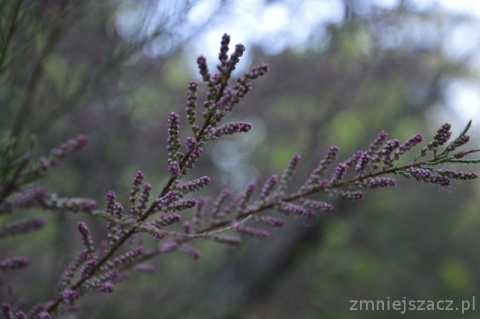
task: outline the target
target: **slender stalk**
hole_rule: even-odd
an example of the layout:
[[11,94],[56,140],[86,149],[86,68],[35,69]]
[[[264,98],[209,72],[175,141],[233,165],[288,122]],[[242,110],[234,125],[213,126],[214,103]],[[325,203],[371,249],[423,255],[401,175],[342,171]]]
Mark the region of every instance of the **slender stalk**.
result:
[[17,24],[17,20],[19,13],[23,0],[17,0],[16,6],[15,6],[13,10],[11,22],[8,28],[6,35],[5,41],[1,49],[0,56],[0,74],[2,73],[3,65],[6,60],[6,58],[8,47],[16,30]]
[[33,70],[26,86],[22,103],[11,131],[13,136],[19,136],[23,129],[23,127],[27,122],[31,110],[33,105],[33,101],[37,90],[39,80],[40,80],[43,74],[43,65],[44,59],[50,52],[61,35],[65,30],[65,25],[61,23],[65,17],[65,11],[68,4],[69,0],[63,0],[60,4],[55,19],[55,23],[49,35],[45,45],[39,55],[34,65]]

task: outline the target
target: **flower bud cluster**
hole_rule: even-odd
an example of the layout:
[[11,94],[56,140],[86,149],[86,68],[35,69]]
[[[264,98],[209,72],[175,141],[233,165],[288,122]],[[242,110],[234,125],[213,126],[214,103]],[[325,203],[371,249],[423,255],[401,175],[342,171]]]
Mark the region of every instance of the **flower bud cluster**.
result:
[[197,64],[199,71],[200,75],[202,76],[202,80],[205,82],[209,82],[211,77],[211,76],[208,69],[206,58],[203,56],[199,56],[197,59]]
[[464,172],[456,171],[445,169],[440,169],[435,172],[443,176],[453,179],[466,180],[470,180],[478,178],[477,174],[470,172]]
[[176,112],[171,112],[168,119],[167,123],[168,129],[167,146],[168,154],[169,172],[174,176],[178,176],[180,172],[180,168],[179,163],[182,161],[182,157],[180,153],[180,147],[181,145],[179,137],[179,116]]
[[52,167],[57,166],[59,162],[67,157],[72,155],[81,149],[88,145],[88,138],[83,135],[79,135],[75,137],[70,139],[56,148],[52,149],[48,157],[40,157],[38,164],[38,172],[43,174],[47,171]]
[[232,224],[232,229],[237,232],[245,234],[250,236],[255,237],[262,239],[265,239],[269,237],[269,232],[265,230],[257,228],[246,226],[242,223],[237,221],[233,221]]
[[267,179],[262,188],[260,193],[260,197],[262,200],[266,200],[267,198],[267,196],[269,196],[275,186],[277,185],[278,179],[277,175],[274,174]]
[[52,194],[43,199],[42,203],[42,207],[54,211],[68,211],[76,213],[79,212],[84,212],[88,213],[92,211],[97,208],[97,203],[95,200],[87,198],[63,198],[59,197],[55,194]]
[[6,198],[3,203],[0,207],[0,213],[11,213],[14,209],[21,208],[28,208],[33,206],[34,204],[42,202],[46,195],[46,190],[42,187],[34,187],[21,191],[21,192]]
[[270,216],[266,216],[262,215],[263,216],[256,216],[256,218],[254,220],[268,225],[274,227],[283,227],[284,223],[284,220],[282,219]]
[[327,212],[333,211],[334,207],[332,204],[325,202],[316,200],[308,199],[302,199],[301,202],[305,207]]
[[422,135],[418,134],[415,135],[404,143],[405,144],[400,145],[399,147],[395,152],[395,156],[394,154],[395,159],[397,159],[402,155],[413,148],[415,146],[421,142],[422,142],[423,138]]
[[288,202],[280,202],[278,206],[278,210],[287,214],[288,215],[296,215],[308,217],[312,217],[314,215],[314,211],[311,209],[304,206]]
[[426,153],[428,150],[432,150],[436,151],[437,150],[439,146],[441,146],[447,142],[450,138],[452,133],[450,130],[451,126],[449,123],[444,123],[437,131],[432,141],[428,143],[429,144],[422,149],[422,153]]
[[370,188],[371,189],[387,187],[392,187],[396,185],[396,180],[395,178],[387,177],[370,177],[368,178],[360,180],[359,180],[354,184],[360,187]]
[[186,111],[187,119],[192,128],[192,129],[195,135],[199,128],[195,126],[196,117],[196,113],[195,109],[197,105],[197,100],[198,98],[197,93],[198,87],[198,83],[194,81],[191,81],[188,88],[187,97],[187,105],[185,111]]
[[370,145],[366,152],[368,155],[373,156],[384,144],[388,136],[388,135],[385,131],[381,131]]
[[[306,186],[311,185],[317,185],[320,181],[324,173],[335,160],[336,160],[339,149],[336,145],[333,145],[328,148],[327,152],[317,166],[312,172],[308,178],[305,184]],[[343,173],[341,172],[345,167],[341,166],[336,176]],[[336,180],[335,176],[332,176],[331,180]]]
[[136,211],[139,212],[143,212],[147,207],[147,203],[149,202],[150,194],[152,188],[151,184],[147,183],[146,182],[143,186],[143,190],[140,196],[138,206],[136,207]]
[[405,170],[407,178],[408,177],[412,177],[416,179],[417,180],[422,181],[428,183],[438,184],[442,186],[448,186],[450,183],[450,179],[446,176],[435,173],[428,169],[412,167]]
[[194,259],[196,259],[200,258],[200,252],[189,244],[184,243],[184,244],[181,245],[180,250],[184,252],[189,256]]
[[240,196],[238,200],[237,206],[238,206],[240,210],[241,210],[245,209],[253,194],[256,188],[256,185],[250,182]]
[[450,143],[446,149],[447,152],[451,152],[462,146],[470,141],[470,136],[466,135],[462,135],[458,137],[454,140],[454,141]]
[[94,256],[94,244],[90,232],[88,228],[84,222],[78,222],[77,224],[77,228],[81,235],[82,236],[83,244],[85,248],[88,252],[90,256]]
[[0,225],[0,239],[11,236],[19,235],[20,234],[35,231],[42,228],[45,223],[44,219],[39,217],[29,218],[23,219]]
[[132,187],[130,191],[130,195],[129,200],[131,204],[130,209],[130,213],[132,217],[135,217],[138,213],[136,205],[137,195],[140,192],[142,183],[145,177],[143,173],[141,171],[137,171],[132,183]]
[[278,190],[279,193],[282,194],[286,191],[288,183],[292,178],[297,166],[300,161],[301,157],[301,156],[297,154],[292,157],[292,158],[289,164],[281,176],[279,183]]
[[354,201],[363,199],[364,195],[364,192],[362,191],[342,191],[344,190],[333,193],[333,194],[342,199],[346,199],[349,200]]
[[239,246],[242,242],[241,238],[237,236],[225,235],[213,235],[208,238],[210,238],[217,242],[225,244],[232,246]]
[[355,169],[358,175],[361,176],[365,174],[365,171],[367,166],[370,162],[371,160],[371,156],[367,153],[369,152],[362,152],[362,153],[359,157],[355,167]]
[[156,225],[161,227],[165,227],[177,222],[179,222],[181,219],[180,215],[176,214],[178,213],[174,213],[172,214],[164,214],[158,218],[155,222]]
[[394,155],[392,155],[393,151],[400,147],[400,142],[396,139],[393,140],[387,141],[380,153],[380,158],[383,163],[385,167],[391,167],[393,166],[392,162],[396,159]]
[[331,184],[334,184],[342,179],[344,176],[348,167],[349,166],[345,163],[340,163],[335,169],[334,173],[333,173],[331,178],[330,181]]
[[29,261],[30,260],[26,257],[22,256],[15,256],[7,258],[1,261],[0,262],[0,270],[6,271],[8,270],[10,271],[19,269],[24,267],[28,265]]
[[243,132],[249,132],[252,127],[253,126],[249,123],[243,122],[230,122],[232,123],[227,123],[217,128],[212,128],[210,135],[210,138],[215,139],[221,137],[225,135],[232,135],[236,133]]
[[224,74],[228,71],[225,68],[227,64],[229,47],[230,40],[230,36],[228,34],[224,34],[222,37],[220,51],[219,55],[220,65],[218,66],[218,70],[223,74]]
[[204,176],[190,181],[188,181],[182,185],[178,186],[177,188],[181,193],[186,194],[192,192],[194,192],[202,188],[207,186],[211,181],[211,180],[208,176]]

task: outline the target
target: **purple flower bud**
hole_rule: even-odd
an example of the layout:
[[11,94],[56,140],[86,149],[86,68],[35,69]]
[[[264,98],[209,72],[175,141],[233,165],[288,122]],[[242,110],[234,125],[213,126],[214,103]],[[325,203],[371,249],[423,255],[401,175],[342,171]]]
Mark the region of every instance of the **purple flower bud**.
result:
[[367,178],[363,180],[357,182],[356,185],[363,187],[374,189],[375,188],[379,188],[395,186],[396,182],[396,178],[384,177],[370,177],[372,178]]
[[386,167],[388,167],[392,166],[392,163],[395,158],[391,155],[394,150],[397,149],[400,145],[399,141],[396,139],[388,141],[387,141],[380,153],[380,158],[383,162]]
[[214,219],[221,215],[226,204],[228,200],[232,197],[232,192],[228,189],[223,189],[219,194],[213,203],[212,212],[211,210],[212,218],[215,218]]
[[178,199],[179,195],[176,191],[169,191],[168,193],[163,196],[159,198],[156,199],[156,203],[162,208],[166,208],[167,207],[172,203]]
[[385,131],[381,131],[370,145],[367,151],[366,152],[368,155],[373,156],[376,152],[376,151],[380,149],[380,148],[384,143],[388,135]]
[[114,216],[114,208],[115,204],[116,196],[115,192],[114,192],[110,190],[110,191],[107,192],[106,196],[107,200],[106,207],[106,211],[112,216]]
[[185,243],[181,245],[181,250],[194,259],[198,259],[200,256],[200,252],[193,247]]
[[232,221],[232,229],[236,231],[237,232],[242,233],[248,235],[252,237],[256,237],[261,239],[265,239],[269,237],[269,232],[265,230],[257,228],[246,226],[243,224],[237,221]]
[[124,215],[124,210],[123,206],[119,203],[115,203],[114,205],[113,214],[114,217],[119,219],[120,218]]
[[143,264],[138,264],[133,267],[133,269],[136,271],[146,274],[153,274],[155,271],[155,266],[151,265]]
[[8,303],[4,301],[1,306],[2,311],[3,315],[2,318],[10,319],[11,317],[11,305]]
[[160,253],[166,253],[171,252],[177,250],[179,246],[177,241],[176,243],[175,239],[170,241],[161,243],[158,247],[159,254]]
[[27,315],[23,312],[21,311],[19,311],[15,313],[15,318],[18,319],[28,319]]
[[326,202],[308,199],[303,199],[302,202],[302,204],[306,207],[315,209],[327,212],[333,211],[334,207],[332,204]]
[[266,200],[267,196],[271,193],[272,190],[276,185],[278,181],[278,179],[277,175],[272,175],[267,179],[262,188],[260,194],[260,198],[264,200]]
[[398,159],[399,157],[400,156],[411,149],[423,140],[423,138],[420,134],[416,134],[399,147],[395,152],[395,159]]
[[231,54],[230,59],[228,62],[228,69],[231,71],[235,70],[236,66],[236,65],[239,61],[245,50],[245,46],[242,44],[237,44],[235,48],[235,51]]
[[242,122],[231,122],[229,123],[223,124],[223,125],[217,128],[213,128],[210,134],[210,137],[214,139],[226,135],[232,135],[236,133],[243,132],[247,132],[251,129],[252,125],[250,123]]
[[1,261],[0,262],[0,269],[5,271],[9,270],[11,271],[19,269],[24,267],[28,265],[29,261],[30,260],[26,257],[20,256],[13,256]]
[[150,193],[152,189],[152,188],[151,184],[145,182],[142,193],[139,200],[139,204],[137,205],[136,210],[140,216],[143,212],[146,208],[150,197]]
[[39,313],[38,316],[39,319],[50,319],[51,317],[49,313],[44,311],[43,311]]
[[168,211],[175,212],[176,212],[188,209],[196,206],[196,200],[194,199],[186,199],[188,200],[179,201],[175,202],[171,205],[168,207]]
[[197,59],[197,63],[200,74],[201,75],[204,82],[208,82],[210,79],[210,73],[209,73],[207,64],[206,59],[204,56],[199,56]]
[[449,178],[463,180],[470,180],[475,179],[478,177],[475,173],[469,172],[464,172],[456,171],[445,169],[440,169],[436,171],[436,172],[441,175]]
[[74,154],[75,153],[86,146],[88,143],[88,138],[83,135],[78,135],[77,137],[69,139],[68,141],[62,144],[57,148],[52,149],[48,157],[43,157],[39,159],[38,166],[38,173],[43,174],[52,167],[56,166],[63,159]]
[[447,148],[447,152],[451,152],[469,142],[470,138],[470,136],[466,135],[462,135],[458,137],[455,140],[449,144]]
[[284,220],[282,219],[270,216],[260,216],[256,218],[255,217],[255,221],[258,221],[266,224],[273,227],[283,227],[284,223]]
[[4,224],[0,228],[0,239],[3,238],[20,234],[35,231],[43,227],[45,223],[44,219],[39,217],[35,217],[33,218],[25,219]]
[[180,145],[181,147],[179,136],[179,116],[176,112],[171,112],[167,121],[168,131],[167,143],[168,157],[169,162],[181,162],[182,158],[181,159],[179,155]]
[[340,198],[349,200],[354,201],[363,199],[364,195],[364,192],[362,191],[339,191],[335,194]]
[[104,283],[102,288],[102,292],[110,293],[114,292],[115,288],[115,285],[114,284],[110,282],[105,282],[107,283]]
[[301,156],[297,154],[295,154],[292,158],[289,164],[285,170],[282,174],[279,183],[278,191],[281,195],[282,194],[287,190],[288,183],[292,178],[298,164],[300,162]]
[[309,217],[313,216],[314,214],[313,210],[297,204],[286,202],[280,202],[280,203],[277,208],[288,215],[292,214],[293,215],[299,215]]
[[178,177],[180,174],[180,167],[178,163],[174,161],[173,161],[169,163],[169,169],[168,167],[169,173],[170,173],[172,177]]
[[405,171],[408,175],[407,176],[415,178],[417,180],[429,183],[438,184],[442,186],[448,186],[450,183],[450,179],[446,176],[434,173],[428,169],[411,167],[405,170]]
[[250,79],[248,80],[253,80],[267,73],[269,68],[269,65],[265,63],[260,63],[252,68],[251,70],[245,73],[245,78]]
[[81,277],[81,278],[85,278],[89,277],[92,272],[95,268],[97,263],[97,260],[95,259],[90,259],[85,262],[80,271]]
[[32,206],[36,203],[42,202],[46,195],[46,190],[42,187],[35,187],[24,190],[19,193],[5,199],[3,204],[0,207],[0,212],[12,212],[13,209],[18,208],[28,208]]
[[70,211],[75,213],[78,212],[84,212],[89,213],[97,207],[97,204],[95,200],[86,198],[60,198],[56,195],[52,194],[43,201],[43,207],[55,211]]
[[308,178],[305,184],[305,186],[313,185],[317,185],[320,181],[320,180],[323,175],[323,174],[328,168],[336,159],[339,149],[337,146],[333,145],[331,146],[330,146],[325,155],[319,163],[318,165],[312,172]]
[[241,244],[242,242],[241,238],[236,236],[222,235],[215,235],[211,237],[211,238],[217,242],[227,244],[233,246],[237,246]]
[[195,150],[195,149],[197,146],[197,142],[195,138],[193,137],[188,137],[186,143],[189,150],[191,151]]
[[160,230],[157,224],[149,223],[151,222],[147,222],[143,221],[137,228],[138,232],[143,232],[148,234],[152,236],[156,239],[158,240],[164,238],[166,234]]
[[429,144],[422,149],[422,154],[424,154],[429,150],[437,151],[438,147],[444,144],[450,139],[451,135],[452,134],[450,130],[451,126],[449,123],[446,123],[440,127],[437,131],[432,141],[428,143]]
[[78,293],[77,292],[73,290],[67,289],[68,290],[64,290],[61,295],[62,295],[63,302],[67,305],[73,305],[78,297]]
[[363,152],[360,156],[355,167],[357,174],[362,175],[365,173],[365,170],[367,166],[371,159],[370,154],[369,156],[367,152]]
[[180,186],[179,187],[178,189],[184,194],[198,190],[206,186],[210,183],[211,179],[207,176],[204,176],[197,179],[190,181],[188,181],[184,184]]
[[227,64],[228,57],[227,53],[229,49],[230,37],[228,34],[223,34],[221,44],[219,56],[220,64],[218,68],[220,72],[224,73],[226,72],[225,67]]
[[189,157],[185,164],[185,166],[182,172],[182,174],[186,175],[188,171],[188,170],[193,168],[198,159],[201,155],[203,151],[203,149],[199,147],[195,148]]
[[168,214],[163,215],[155,221],[155,224],[159,226],[164,227],[180,221],[181,217],[176,213],[172,213],[174,214],[166,215]]
[[140,191],[140,187],[145,177],[142,171],[137,171],[133,180],[132,185],[130,192],[130,195],[129,200],[131,204],[130,209],[130,215],[135,218],[138,214],[137,208],[136,205],[137,195]]
[[106,293],[110,293],[114,292],[115,288],[115,286],[114,284],[110,282],[100,283],[95,283],[97,282],[92,283],[87,281],[84,285],[86,291],[97,292]]
[[238,200],[237,206],[239,207],[239,211],[241,211],[245,209],[253,194],[256,188],[256,185],[252,183],[249,183],[246,187],[245,189],[240,196]]
[[81,234],[84,246],[88,251],[91,257],[94,253],[94,246],[92,237],[88,228],[84,222],[78,222],[77,224],[77,228],[80,233]]
[[346,163],[340,163],[336,168],[330,180],[330,183],[334,184],[341,180],[344,176],[348,167]]
[[187,119],[192,128],[192,129],[195,134],[198,130],[193,127],[195,126],[196,114],[195,109],[197,105],[197,97],[198,99],[197,93],[198,83],[193,81],[191,81],[189,87],[189,89],[187,93],[187,105],[186,109]]

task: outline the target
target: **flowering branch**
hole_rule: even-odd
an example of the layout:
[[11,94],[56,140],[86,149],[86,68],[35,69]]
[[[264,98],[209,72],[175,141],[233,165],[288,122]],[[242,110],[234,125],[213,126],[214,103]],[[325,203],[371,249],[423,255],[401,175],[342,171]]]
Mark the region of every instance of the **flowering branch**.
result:
[[[268,72],[268,65],[260,63],[231,84],[231,76],[245,49],[241,44],[236,45],[234,51],[228,57],[230,37],[226,34],[222,37],[217,72],[212,76],[207,66],[206,59],[202,56],[197,59],[198,70],[207,89],[202,111],[203,124],[197,121],[198,82],[190,82],[187,93],[186,116],[191,132],[183,145],[180,139],[180,115],[174,112],[169,114],[167,124],[168,180],[156,197],[152,198],[152,185],[145,182],[145,175],[139,171],[134,175],[127,207],[118,201],[114,191],[107,192],[105,210],[96,210],[96,201],[82,198],[61,198],[40,188],[26,189],[14,196],[9,192],[0,199],[0,213],[36,205],[48,210],[59,211],[84,212],[105,220],[108,231],[106,244],[97,246],[85,222],[78,222],[77,227],[84,248],[65,269],[59,281],[57,296],[53,299],[36,305],[26,314],[19,310],[14,317],[12,306],[7,303],[2,306],[6,318],[32,317],[49,318],[53,315],[68,312],[84,294],[92,292],[112,293],[115,289],[115,283],[127,276],[127,269],[149,272],[153,269],[143,263],[158,255],[179,250],[197,260],[201,254],[189,243],[194,239],[203,238],[234,246],[240,245],[243,236],[265,239],[269,237],[269,228],[278,228],[284,225],[284,216],[297,216],[308,218],[319,212],[331,212],[335,207],[329,202],[313,196],[323,195],[327,197],[354,200],[362,200],[366,189],[376,189],[395,186],[397,175],[447,187],[452,179],[467,180],[478,178],[476,174],[442,168],[447,163],[480,163],[478,159],[465,159],[479,150],[458,150],[469,142],[470,121],[458,137],[449,143],[452,135],[449,124],[444,124],[429,142],[412,161],[405,163],[406,154],[411,152],[424,139],[419,133],[401,144],[397,139],[387,140],[388,134],[382,130],[366,150],[359,150],[344,161],[338,163],[339,148],[334,145],[329,147],[323,157],[297,190],[289,192],[289,185],[301,160],[300,155],[294,155],[282,175],[271,175],[261,187],[249,183],[243,191],[236,195],[227,189],[222,190],[215,200],[210,201],[202,197],[190,198],[191,194],[212,183],[208,176],[182,182],[194,167],[206,143],[228,135],[250,132],[252,124],[244,122],[221,123],[252,88],[252,81]],[[79,136],[66,142],[33,165],[24,165],[13,175],[16,185],[39,178],[66,157],[87,145],[87,138]],[[37,229],[43,225],[43,220],[32,219],[18,224],[3,225],[0,229],[0,238]],[[14,256],[0,262],[0,270],[12,270],[25,266],[29,261],[24,257]],[[157,244],[150,248],[143,247],[141,233],[153,237]],[[279,212],[280,216],[266,215],[268,211]],[[190,209],[195,210],[191,216],[184,212]]]

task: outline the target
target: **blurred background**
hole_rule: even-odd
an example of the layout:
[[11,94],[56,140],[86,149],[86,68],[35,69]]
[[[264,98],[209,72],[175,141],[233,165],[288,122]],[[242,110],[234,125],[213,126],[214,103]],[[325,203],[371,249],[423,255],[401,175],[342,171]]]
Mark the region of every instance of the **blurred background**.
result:
[[[102,208],[106,191],[115,189],[120,199],[127,200],[131,181],[138,168],[144,172],[157,193],[168,177],[166,166],[166,119],[170,111],[184,112],[188,80],[199,80],[195,63],[197,55],[204,54],[214,70],[222,34],[230,33],[233,44],[241,42],[248,48],[237,74],[260,62],[270,63],[270,72],[258,82],[230,118],[254,123],[251,133],[210,144],[193,173],[193,177],[208,175],[214,181],[203,194],[213,196],[225,186],[237,192],[249,182],[262,182],[273,173],[281,173],[293,154],[301,153],[303,161],[295,183],[301,183],[332,143],[340,146],[342,160],[358,149],[367,147],[379,131],[387,130],[391,137],[404,141],[416,133],[422,133],[427,141],[442,123],[451,122],[456,135],[471,118],[473,122],[471,134],[477,141],[480,131],[480,7],[476,0],[215,0],[193,1],[129,0],[94,1],[0,0],[3,33],[14,16],[19,22],[3,50],[0,65],[0,133],[38,137],[38,157],[70,137],[82,133],[89,136],[89,146],[63,164],[42,182],[59,195],[96,198]],[[152,261],[158,270],[152,275],[136,275],[119,285],[115,294],[90,295],[82,301],[77,318],[459,318],[459,311],[411,311],[404,315],[397,311],[350,311],[350,300],[444,300],[453,300],[457,306],[476,295],[480,309],[479,182],[454,183],[446,188],[401,179],[396,188],[369,193],[361,203],[337,202],[335,213],[306,221],[292,219],[266,241],[248,240],[239,248],[233,249],[209,242],[193,242],[203,255],[197,262],[178,252]],[[80,248],[80,239],[75,229],[76,220],[86,220],[100,241],[105,225],[88,217],[28,211],[24,214],[42,215],[49,221],[45,230],[1,243],[1,251],[31,256],[32,266],[12,275],[17,290],[30,304],[53,294],[58,275]],[[468,310],[461,318],[478,318],[476,312]]]

